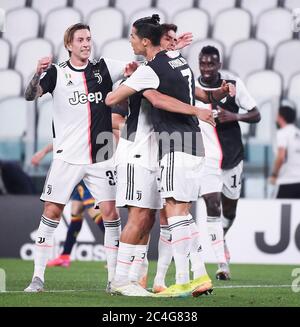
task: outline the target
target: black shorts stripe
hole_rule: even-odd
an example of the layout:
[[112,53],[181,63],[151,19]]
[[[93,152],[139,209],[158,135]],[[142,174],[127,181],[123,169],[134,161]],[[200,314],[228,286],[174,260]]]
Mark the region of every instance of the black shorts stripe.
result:
[[126,200],[133,200],[134,192],[134,165],[132,164],[127,164],[127,185],[126,196]]

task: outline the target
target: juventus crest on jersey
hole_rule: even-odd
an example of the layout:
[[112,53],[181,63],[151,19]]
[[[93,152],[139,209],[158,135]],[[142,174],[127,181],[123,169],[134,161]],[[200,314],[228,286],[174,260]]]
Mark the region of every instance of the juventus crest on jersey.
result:
[[[54,103],[53,108],[53,132],[54,158],[63,160],[73,164],[89,164],[106,160],[112,157],[113,153],[111,112],[110,108],[105,105],[105,98],[108,92],[112,90],[113,83],[122,77],[126,63],[102,58],[89,63],[83,68],[74,68],[69,61],[64,62],[58,65],[52,65],[42,76],[40,84],[43,90],[43,94],[48,92],[52,94]],[[101,152],[105,146],[108,151]]]

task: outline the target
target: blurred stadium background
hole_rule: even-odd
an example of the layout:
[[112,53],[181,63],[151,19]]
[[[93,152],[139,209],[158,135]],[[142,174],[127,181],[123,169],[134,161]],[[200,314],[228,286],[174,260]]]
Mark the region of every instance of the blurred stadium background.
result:
[[[300,114],[300,50],[299,27],[292,11],[300,6],[300,0],[20,0],[0,0],[0,6],[5,12],[4,30],[0,36],[0,161],[17,161],[31,177],[39,194],[51,159],[51,155],[37,168],[30,165],[31,156],[38,149],[51,142],[51,96],[46,96],[34,103],[26,102],[23,96],[24,90],[34,71],[39,58],[52,54],[55,62],[66,60],[68,55],[62,44],[64,32],[69,25],[80,21],[90,24],[94,45],[93,56],[104,56],[128,61],[136,59],[131,49],[128,39],[130,25],[135,19],[158,12],[163,22],[176,23],[180,32],[191,31],[194,36],[193,44],[182,51],[198,77],[198,53],[204,45],[215,45],[220,50],[224,69],[241,77],[257,102],[262,118],[261,122],[254,126],[241,123],[246,153],[242,197],[247,199],[240,201],[236,222],[228,236],[228,243],[232,250],[232,262],[295,264],[299,263],[300,245],[300,232],[299,201],[281,201],[271,200],[272,190],[267,181],[273,159],[274,138],[276,129],[275,122],[278,107],[281,102],[290,103]],[[24,259],[32,259],[33,231],[37,227],[41,211],[38,196],[27,198],[7,195],[0,197],[0,257],[20,257]],[[85,257],[81,252],[74,258],[85,260],[101,260],[101,249],[87,248],[81,251],[88,253]],[[91,225],[79,242],[93,244],[99,240]],[[58,235],[58,244],[63,241],[67,224],[65,220]],[[198,212],[204,209],[199,201]],[[20,228],[15,229],[17,219]]]

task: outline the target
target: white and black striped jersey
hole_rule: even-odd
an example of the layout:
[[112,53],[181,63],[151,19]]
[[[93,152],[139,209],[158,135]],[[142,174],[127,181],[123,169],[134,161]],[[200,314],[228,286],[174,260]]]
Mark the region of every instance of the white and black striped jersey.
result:
[[[116,153],[116,165],[123,163],[129,163],[139,165],[150,170],[158,170],[158,147],[151,118],[151,107],[148,101],[142,96],[142,92],[139,92],[129,97],[128,101],[129,105],[129,114],[128,116],[120,137]],[[134,82],[135,76],[133,76],[123,83],[132,88]]]
[[[244,159],[244,152],[240,127],[238,121],[220,124],[216,119],[217,124],[215,129],[209,126],[204,126],[205,123],[201,122],[200,124],[203,136],[205,148],[205,156],[209,159],[214,160],[215,164],[222,169],[230,169],[238,165],[240,161]],[[233,97],[227,96],[217,102],[212,96],[210,99],[212,103],[209,107],[216,110],[218,105],[219,106],[229,111],[236,113],[241,109],[249,111],[256,107],[256,102],[249,93],[241,79],[231,74],[222,72],[219,76],[222,79],[235,85],[236,89],[236,95]],[[201,82],[201,78],[199,77],[196,82],[196,86],[201,87],[205,90],[205,86]],[[198,106],[204,107],[204,105],[198,102]]]
[[[54,148],[53,153],[54,159],[60,159],[73,164],[89,164],[101,161],[107,160],[112,157],[113,150],[112,139],[112,132],[111,109],[105,105],[105,98],[108,92],[112,90],[113,83],[122,77],[126,63],[119,61],[103,58],[98,59],[100,60],[89,61],[86,67],[82,68],[73,67],[69,60],[58,65],[54,64],[43,74],[40,83],[44,94],[48,92],[52,94],[54,103],[53,110],[53,142]],[[103,151],[104,155],[99,155],[101,148]]]
[[[194,104],[195,100],[194,94],[195,88],[193,73],[185,60],[178,51],[161,51],[153,59],[137,69],[135,73],[124,83],[137,91],[148,89],[156,89],[162,93],[168,95],[188,104]],[[171,151],[179,151],[194,155],[204,156],[204,149],[197,118],[189,115],[173,113],[152,107],[151,111],[151,118],[154,130],[159,137],[159,156],[161,158],[165,154]]]

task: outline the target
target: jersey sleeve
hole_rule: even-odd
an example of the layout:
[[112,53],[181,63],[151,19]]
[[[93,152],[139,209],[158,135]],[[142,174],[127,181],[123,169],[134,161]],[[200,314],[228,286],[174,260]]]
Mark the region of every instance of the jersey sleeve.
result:
[[160,82],[159,78],[152,68],[148,66],[142,65],[137,68],[137,69],[123,84],[137,91],[138,92],[142,90],[149,89],[157,89],[159,86]]
[[242,109],[249,111],[256,107],[256,102],[253,98],[249,93],[246,87],[242,81],[241,79],[237,78],[236,81],[236,96],[235,100],[237,105]]
[[51,65],[51,67],[45,72],[41,75],[40,84],[41,87],[43,91],[43,94],[49,93],[53,93],[54,90],[56,86],[57,76],[57,67],[56,69],[55,65]]
[[117,60],[107,58],[103,58],[103,59],[105,62],[107,67],[113,83],[114,83],[123,78],[124,78],[124,73],[127,62],[125,62]]

